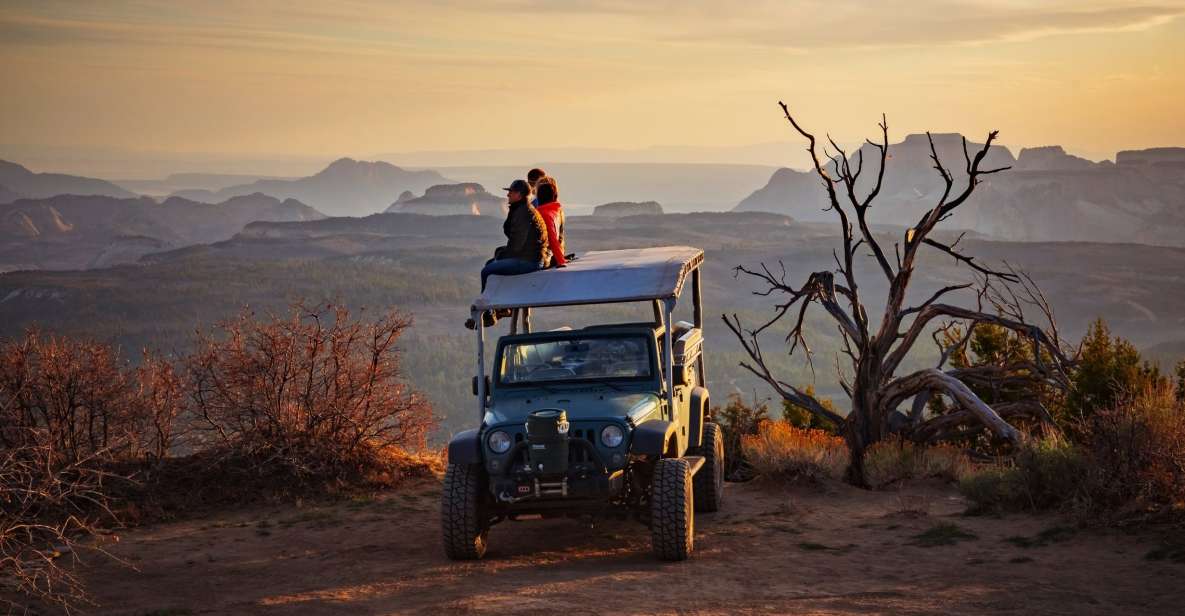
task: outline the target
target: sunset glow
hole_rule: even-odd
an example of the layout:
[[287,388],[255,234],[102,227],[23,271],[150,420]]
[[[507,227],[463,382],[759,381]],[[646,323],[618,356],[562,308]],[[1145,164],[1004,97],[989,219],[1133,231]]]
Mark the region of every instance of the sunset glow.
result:
[[1008,146],[1058,144],[1089,158],[1112,157],[1115,150],[1185,143],[1185,3],[1175,0],[1139,7],[1114,0],[915,2],[814,1],[737,3],[507,0],[491,2],[299,2],[6,2],[0,9],[0,72],[7,94],[0,98],[3,145],[107,148],[117,150],[324,157],[429,150],[551,146],[637,148],[666,144],[714,146],[789,140],[775,101],[787,100],[803,121],[850,143],[872,133],[882,111],[888,115],[895,136],[925,130],[979,133],[997,127]]

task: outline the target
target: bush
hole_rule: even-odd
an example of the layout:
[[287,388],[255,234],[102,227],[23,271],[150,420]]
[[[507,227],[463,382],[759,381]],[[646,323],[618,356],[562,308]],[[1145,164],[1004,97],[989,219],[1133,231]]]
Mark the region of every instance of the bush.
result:
[[958,481],[969,473],[971,464],[967,456],[958,447],[942,444],[928,446],[918,444],[896,437],[892,437],[874,444],[866,450],[864,459],[865,475],[869,485],[874,488],[883,487],[905,479],[938,478],[950,481]]
[[[61,464],[59,452],[49,445],[22,445],[0,448],[0,575],[0,581],[10,583],[19,594],[61,607],[64,611],[88,603],[82,581],[71,572],[81,551],[101,551],[93,541],[100,525],[114,523],[114,517],[108,509],[104,483],[104,473],[94,470],[93,460],[86,458]],[[6,613],[25,613],[27,607],[6,598],[8,589],[0,587],[0,607],[7,608]],[[50,441],[43,435],[26,435],[29,442]]]
[[[396,343],[411,321],[391,312],[367,324],[355,319],[344,308],[296,310],[288,317],[257,320],[249,313],[226,325],[218,337],[199,334],[199,350],[176,365],[148,353],[137,368],[122,360],[111,346],[30,332],[20,339],[0,343],[0,575],[0,583],[12,580],[18,593],[68,608],[85,602],[85,589],[63,562],[88,547],[99,528],[135,518],[146,510],[190,509],[212,495],[215,502],[241,501],[277,493],[313,492],[323,496],[326,488],[391,486],[408,476],[439,473],[440,456],[422,449],[433,422],[430,406],[402,380]],[[186,456],[177,457],[177,438],[195,425],[201,428],[184,447]],[[0,588],[2,606],[9,590]]]
[[[837,434],[840,428],[831,421],[817,415],[805,407],[788,400],[782,400],[782,419],[793,426],[804,429],[818,429],[833,434]],[[805,393],[819,400],[823,407],[830,411],[838,413],[832,399],[819,397],[816,393],[813,385],[808,384],[805,389]]]
[[762,422],[768,421],[768,405],[755,399],[752,405],[746,404],[739,394],[731,393],[728,399],[728,404],[723,408],[718,408],[713,411],[713,416],[721,427],[724,444],[726,465],[725,476],[731,480],[743,480],[751,478],[752,474],[741,441],[746,435],[756,435]]
[[1185,510],[1185,403],[1181,402],[1170,385],[1162,384],[1146,388],[1138,394],[1110,408],[1096,412],[1080,430],[1086,435],[1084,446],[1091,462],[1089,477],[1092,505],[1095,509],[1129,514],[1141,511],[1160,512],[1180,512]]
[[367,324],[351,318],[347,309],[340,307],[309,309],[296,307],[288,317],[257,320],[249,313],[222,325],[225,336],[219,339],[199,334],[199,349],[185,361],[184,376],[192,410],[201,423],[205,447],[223,450],[261,475],[288,476],[299,485],[329,482],[368,482],[386,472],[387,450],[423,449],[428,431],[434,424],[429,403],[403,381],[395,343],[411,321],[391,312]]
[[1089,467],[1089,462],[1076,447],[1062,439],[1050,437],[1022,449],[1007,467],[986,467],[963,477],[960,483],[960,491],[972,502],[971,511],[977,513],[1034,510],[1075,507],[1083,505],[1086,497],[1084,479]]
[[827,478],[838,479],[842,476],[849,463],[848,449],[843,439],[821,430],[797,428],[786,422],[765,420],[759,424],[755,434],[743,435],[741,439],[741,450],[752,471],[759,476],[810,480],[815,481]]
[[1070,389],[1057,413],[1059,420],[1069,428],[1070,434],[1076,438],[1082,437],[1076,430],[1085,426],[1097,411],[1114,408],[1118,404],[1147,389],[1169,386],[1169,379],[1161,375],[1159,369],[1143,359],[1134,345],[1118,336],[1112,337],[1110,331],[1103,320],[1099,319],[1091,326],[1083,340],[1079,357],[1070,379]]

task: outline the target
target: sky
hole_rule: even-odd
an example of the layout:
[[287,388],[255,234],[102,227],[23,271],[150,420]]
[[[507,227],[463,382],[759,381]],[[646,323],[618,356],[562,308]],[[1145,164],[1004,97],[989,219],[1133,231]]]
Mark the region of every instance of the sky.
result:
[[[347,1],[112,0],[93,2],[3,0],[0,4],[0,152],[135,152],[181,162],[187,152],[236,160],[317,159],[407,151],[557,148],[643,148],[666,145],[717,147],[793,140],[776,103],[785,100],[804,125],[848,144],[876,134],[881,113],[887,114],[893,140],[924,130],[982,135],[995,128],[1009,147],[1056,144],[1093,159],[1109,158],[1119,149],[1185,144],[1185,0],[1152,0],[1145,5],[1110,0],[992,1],[641,0]],[[801,151],[789,150],[785,164],[801,167]]]

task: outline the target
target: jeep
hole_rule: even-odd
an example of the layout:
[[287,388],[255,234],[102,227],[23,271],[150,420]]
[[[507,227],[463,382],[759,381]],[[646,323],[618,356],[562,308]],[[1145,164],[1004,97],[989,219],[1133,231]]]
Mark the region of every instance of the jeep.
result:
[[[478,324],[483,311],[511,311],[510,333],[498,339],[489,376],[486,372],[484,332],[477,327],[477,367],[472,389],[477,398],[480,426],[456,434],[450,441],[441,507],[444,550],[449,559],[479,559],[486,553],[489,528],[502,521],[532,517],[633,518],[649,526],[654,554],[664,560],[685,560],[693,550],[695,512],[717,512],[723,496],[724,451],[721,430],[712,420],[704,369],[700,275],[703,251],[689,246],[590,252],[565,268],[515,276],[494,276],[470,311]],[[533,332],[530,324],[531,308],[625,302],[649,302],[653,307],[654,321]],[[688,277],[691,281],[694,322],[673,322],[674,309]]]

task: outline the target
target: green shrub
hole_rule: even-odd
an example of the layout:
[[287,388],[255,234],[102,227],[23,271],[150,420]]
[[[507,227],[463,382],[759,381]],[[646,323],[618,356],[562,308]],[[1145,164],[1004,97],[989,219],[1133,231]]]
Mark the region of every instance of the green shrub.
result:
[[721,428],[726,454],[725,476],[731,480],[744,480],[752,477],[752,472],[746,460],[742,445],[742,438],[747,435],[756,435],[762,422],[768,421],[768,404],[755,398],[753,404],[746,404],[739,394],[733,392],[728,398],[726,407],[714,409],[713,416]]
[[1010,465],[1003,467],[987,467],[960,479],[960,490],[971,503],[971,511],[976,513],[1010,511],[1043,510],[1072,506],[1084,498],[1084,483],[1088,468],[1088,462],[1076,447],[1061,439],[1048,438],[1031,445],[1020,451]]

